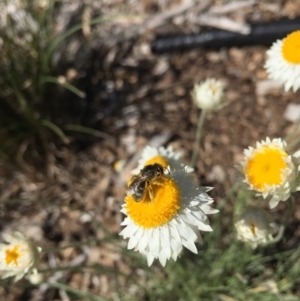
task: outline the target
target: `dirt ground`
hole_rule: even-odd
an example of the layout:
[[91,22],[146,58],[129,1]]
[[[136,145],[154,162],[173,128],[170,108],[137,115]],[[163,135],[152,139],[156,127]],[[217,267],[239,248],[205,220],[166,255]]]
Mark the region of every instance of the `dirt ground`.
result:
[[[162,25],[133,34],[136,25],[140,27],[141,17],[148,15],[150,19],[180,5],[180,1],[166,1],[144,0],[131,5],[124,1],[105,1],[96,9],[85,13],[91,17],[98,14],[130,13],[139,16],[128,19],[119,17],[117,21],[89,28],[71,38],[58,55],[58,62],[70,52],[68,59],[59,70],[87,95],[83,100],[65,93],[61,113],[57,118],[56,123],[68,121],[96,129],[106,134],[103,138],[82,134],[70,135],[70,145],[53,144],[54,159],[50,169],[52,177],[47,177],[35,169],[34,174],[22,173],[3,165],[1,183],[0,225],[3,230],[14,229],[24,231],[45,249],[96,239],[97,243],[92,243],[79,247],[68,247],[42,256],[41,269],[80,264],[97,264],[130,275],[132,267],[111,241],[117,240],[123,218],[120,211],[131,169],[135,168],[140,151],[147,145],[162,146],[172,145],[175,150],[183,153],[183,162],[189,163],[193,151],[196,128],[200,110],[193,104],[190,93],[194,84],[212,76],[225,82],[227,106],[217,112],[209,113],[204,125],[201,147],[195,173],[195,180],[199,185],[215,187],[209,194],[215,199],[216,208],[223,201],[227,192],[240,178],[234,166],[242,160],[244,149],[266,138],[286,137],[293,129],[293,123],[282,117],[289,103],[299,103],[299,93],[284,92],[280,86],[260,95],[257,89],[267,77],[264,67],[267,47],[257,46],[222,48],[218,50],[196,49],[160,54],[151,53],[151,43],[157,35],[179,32],[184,33],[194,33],[209,28],[189,21],[194,8],[189,9],[175,17],[164,21]],[[274,20],[280,17],[294,17],[300,13],[300,1],[262,1],[223,15],[237,21],[263,21]],[[109,299],[114,298],[112,287],[115,283],[111,275],[99,275],[91,271],[83,273],[57,271],[51,276],[58,280],[63,279],[72,287],[98,294]],[[62,292],[46,285],[35,288],[18,285],[12,288],[0,289],[1,300],[65,300]],[[295,209],[294,222],[289,225],[288,231],[298,234],[300,230],[297,221],[300,217],[300,207]],[[208,1],[206,11],[213,7],[219,7],[227,1]],[[232,210],[234,199],[229,198],[225,209],[229,214]],[[85,43],[95,31],[99,37],[85,47]],[[288,245],[299,243],[299,236],[289,238]],[[273,212],[280,216],[282,208],[280,204]],[[195,1],[195,7],[201,7],[201,1]],[[133,37],[121,37],[129,32]],[[120,241],[118,245],[125,246],[126,241]]]

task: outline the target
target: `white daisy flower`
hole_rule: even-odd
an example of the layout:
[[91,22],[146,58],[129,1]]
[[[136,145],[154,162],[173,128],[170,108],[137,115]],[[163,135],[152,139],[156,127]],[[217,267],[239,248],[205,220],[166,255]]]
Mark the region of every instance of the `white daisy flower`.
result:
[[294,92],[298,90],[300,86],[300,30],[297,30],[288,35],[287,37],[281,40],[277,40],[271,47],[267,52],[267,59],[265,65],[266,70],[268,74],[269,78],[273,79],[278,80],[284,85],[286,92],[292,87]]
[[37,247],[33,241],[25,237],[22,233],[18,232],[14,232],[13,236],[5,233],[2,235],[7,244],[0,244],[0,270],[6,272],[2,278],[15,277],[15,281],[20,280],[25,274],[34,272],[33,273],[37,274],[36,266],[39,260],[39,255],[41,248]]
[[265,198],[270,198],[270,208],[275,208],[280,201],[286,201],[294,191],[300,190],[299,181],[299,174],[300,152],[298,152],[292,155],[289,155],[286,149],[286,142],[279,138],[271,140],[266,137],[266,141],[258,142],[257,141],[256,148],[249,147],[249,149],[244,150],[244,160],[242,163],[242,167],[245,177],[244,181],[249,185],[251,189],[256,191]]
[[133,249],[145,255],[149,266],[153,263],[154,259],[158,259],[164,267],[167,261],[171,258],[175,261],[184,247],[197,254],[196,241],[201,242],[202,240],[199,230],[204,231],[212,231],[206,214],[213,214],[219,212],[209,206],[214,202],[206,193],[211,188],[203,187],[197,188],[192,180],[192,176],[183,170],[178,170],[167,174],[163,174],[157,179],[148,184],[141,201],[137,202],[131,195],[127,195],[121,211],[127,216],[121,225],[126,226],[120,233],[124,239],[129,238],[128,245],[128,249]]
[[202,82],[198,85],[194,85],[194,88],[192,92],[191,92],[193,100],[197,107],[204,110],[208,111],[217,110],[223,107],[224,103],[223,104],[224,95],[223,90],[224,86],[222,82],[213,78],[210,78],[203,82]]
[[273,240],[272,232],[274,224],[270,215],[265,211],[259,208],[253,207],[249,207],[245,209],[242,215],[236,218],[235,225],[237,232],[237,238],[242,241],[250,244],[254,250],[258,245],[267,243]]
[[161,147],[158,148],[150,146],[146,146],[143,150],[141,155],[141,159],[138,162],[138,166],[136,169],[132,170],[132,174],[138,174],[142,168],[146,165],[157,163],[161,165],[166,169],[169,166],[171,170],[178,170],[185,169],[188,173],[193,171],[194,169],[186,165],[180,161],[180,159],[182,155],[182,153],[178,152],[174,152],[172,146],[168,146],[167,148]]

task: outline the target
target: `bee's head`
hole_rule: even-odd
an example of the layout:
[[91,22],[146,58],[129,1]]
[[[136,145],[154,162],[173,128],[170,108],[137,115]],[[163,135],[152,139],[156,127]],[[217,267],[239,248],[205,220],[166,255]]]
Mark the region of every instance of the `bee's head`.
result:
[[164,170],[163,166],[157,163],[153,164],[153,166],[155,170],[157,176],[161,176],[164,172]]
[[143,168],[142,173],[143,176],[149,177],[160,176],[164,173],[164,169],[163,166],[157,163],[155,163],[153,164],[147,165]]

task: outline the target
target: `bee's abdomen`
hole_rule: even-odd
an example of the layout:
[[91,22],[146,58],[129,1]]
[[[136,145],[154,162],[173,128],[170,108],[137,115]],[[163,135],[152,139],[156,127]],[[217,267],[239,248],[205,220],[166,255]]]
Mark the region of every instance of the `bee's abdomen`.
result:
[[141,201],[141,200],[143,197],[145,189],[146,182],[142,182],[134,188],[134,192],[133,195],[132,195],[135,201]]

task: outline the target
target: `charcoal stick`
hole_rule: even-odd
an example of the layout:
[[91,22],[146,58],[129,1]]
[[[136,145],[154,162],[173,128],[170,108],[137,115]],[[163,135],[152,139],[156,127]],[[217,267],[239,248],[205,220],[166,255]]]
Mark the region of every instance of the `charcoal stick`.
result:
[[225,48],[235,46],[242,47],[240,46],[261,45],[270,45],[275,41],[284,37],[289,33],[300,28],[300,17],[289,19],[286,18],[275,21],[260,23],[253,23],[249,24],[251,29],[250,34],[246,35],[234,32],[216,29],[207,30],[198,34],[180,35],[165,36],[157,37],[152,44],[152,51],[155,53],[161,53],[186,50],[199,47],[211,49],[219,49],[225,47]]

